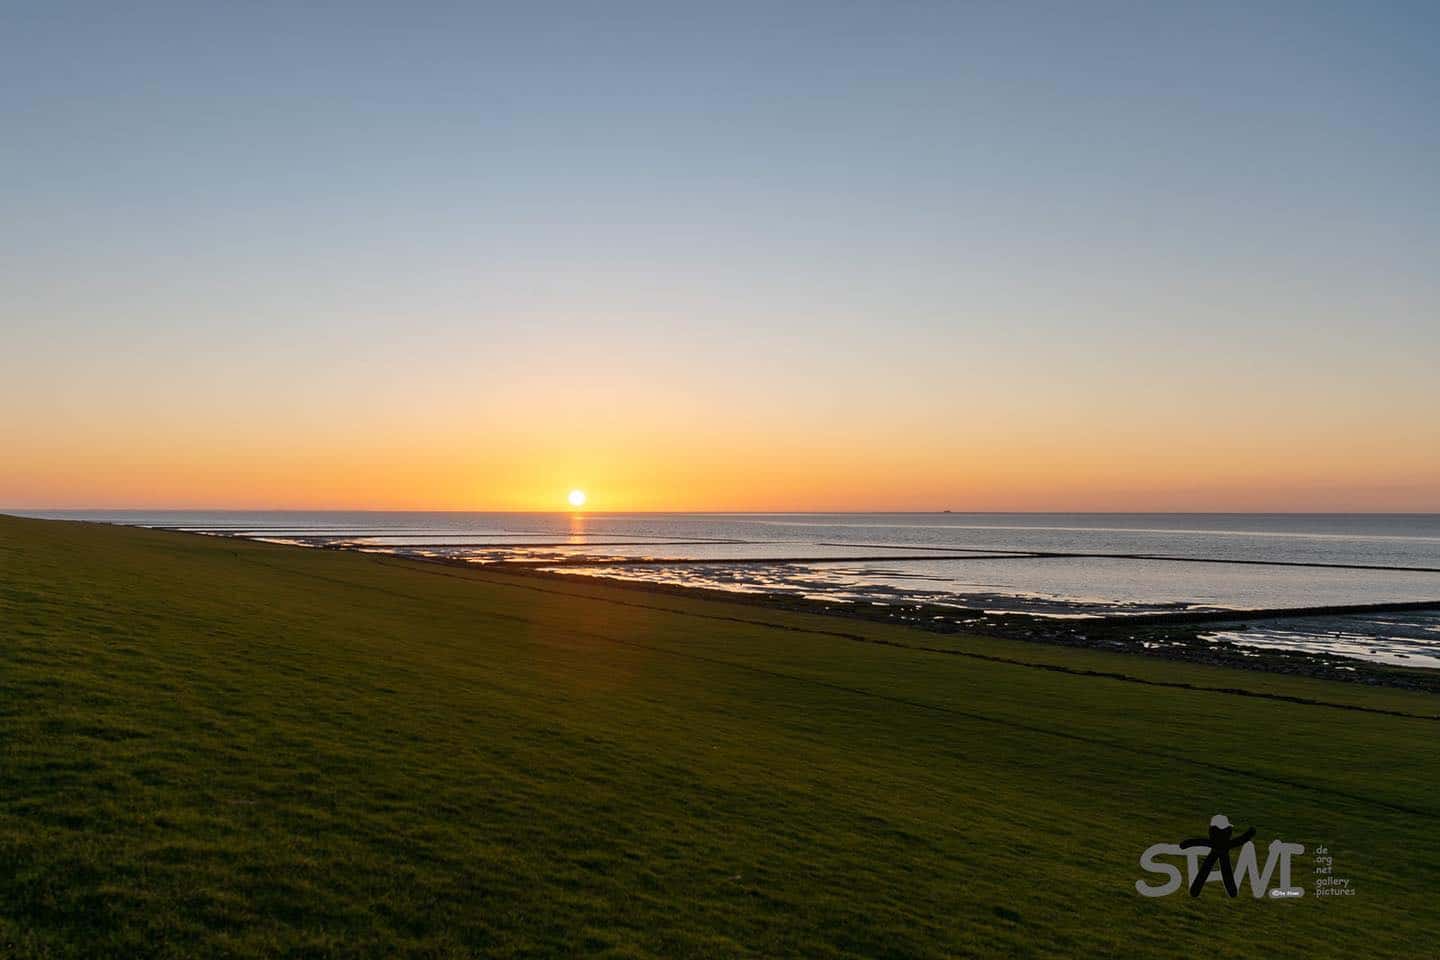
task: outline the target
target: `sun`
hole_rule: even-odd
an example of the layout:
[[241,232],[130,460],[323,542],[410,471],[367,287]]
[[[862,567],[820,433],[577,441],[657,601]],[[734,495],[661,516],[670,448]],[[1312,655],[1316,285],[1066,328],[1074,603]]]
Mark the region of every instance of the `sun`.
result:
[[574,508],[579,508],[584,506],[587,500],[587,495],[583,490],[575,489],[568,494],[568,502]]

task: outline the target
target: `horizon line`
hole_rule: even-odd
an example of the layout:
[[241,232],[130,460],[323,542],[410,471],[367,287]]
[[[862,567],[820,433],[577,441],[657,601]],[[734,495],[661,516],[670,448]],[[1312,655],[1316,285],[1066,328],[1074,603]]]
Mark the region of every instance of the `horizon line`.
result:
[[296,507],[0,507],[0,515],[22,516],[26,513],[137,513],[156,512],[179,513],[355,513],[512,514],[595,516],[618,515],[692,515],[733,516],[743,515],[814,516],[842,515],[955,516],[1019,515],[1040,516],[1076,515],[1115,516],[1440,516],[1440,510],[1311,510],[1307,511],[1255,510],[961,510],[954,509],[920,510],[850,509],[839,510],[757,509],[671,509],[667,510],[507,509]]

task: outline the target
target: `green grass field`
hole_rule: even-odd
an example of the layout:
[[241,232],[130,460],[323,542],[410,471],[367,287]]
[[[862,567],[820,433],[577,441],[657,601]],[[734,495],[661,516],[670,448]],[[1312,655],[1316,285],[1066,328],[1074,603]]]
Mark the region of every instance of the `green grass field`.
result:
[[[161,532],[0,518],[0,957],[531,956],[712,957],[1430,957],[1440,945],[1440,697],[1078,650],[960,637],[606,587]],[[1149,844],[1199,835],[1217,811],[1271,839],[1328,846],[1355,896],[1281,901],[1225,898],[1217,883],[1199,897],[1140,898],[1138,856]],[[1166,687],[1082,673],[1095,670],[1202,689]],[[1307,849],[1293,877],[1309,891],[1313,863]]]

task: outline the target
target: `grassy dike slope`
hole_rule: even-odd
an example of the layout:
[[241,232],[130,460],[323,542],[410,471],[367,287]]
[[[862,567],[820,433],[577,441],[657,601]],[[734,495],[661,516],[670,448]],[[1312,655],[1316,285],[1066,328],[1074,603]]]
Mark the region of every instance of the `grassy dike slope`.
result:
[[[1075,650],[952,637],[625,590],[178,534],[0,517],[0,956],[540,956],[583,952],[621,956],[1118,956],[1417,957],[1434,955],[1440,926],[1440,722],[1198,689],[1175,689],[906,647],[934,646],[1049,665],[1436,715],[1436,698]],[[1138,855],[1148,844],[1201,834],[1216,811],[1270,839],[1327,845],[1358,893],[1348,899],[1228,900],[1213,886],[1199,899],[1137,897]],[[1307,851],[1293,879],[1309,888],[1312,862]]]

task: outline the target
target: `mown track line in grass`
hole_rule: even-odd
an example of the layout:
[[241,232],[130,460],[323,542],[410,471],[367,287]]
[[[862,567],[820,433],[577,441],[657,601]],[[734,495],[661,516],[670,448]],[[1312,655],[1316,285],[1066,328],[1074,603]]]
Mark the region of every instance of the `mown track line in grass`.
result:
[[1403,813],[1440,820],[1440,812],[1382,800],[1318,785],[1158,750],[1153,750],[1108,740],[955,708],[947,705],[912,699],[810,677],[805,677],[729,660],[587,632],[579,632],[582,636],[649,651],[746,671],[869,698],[1041,735],[1060,738],[1137,755],[1161,759],[1267,783],[1371,805]]
[[[1180,681],[1155,680],[1117,672],[1064,666],[976,652],[893,641],[844,631],[813,628],[727,615],[709,614],[637,602],[570,592],[515,581],[526,573],[495,580],[486,569],[467,566],[468,576],[441,569],[453,565],[450,560],[388,555],[362,554],[375,563],[463,581],[478,582],[541,593],[708,620],[733,623],[835,638],[850,641],[971,659],[1085,678],[1103,679],[1154,687],[1212,693],[1435,722],[1440,720],[1440,714],[1426,714],[1233,687],[1216,687]],[[427,599],[384,588],[362,587],[349,580],[294,570],[297,575],[422,602]],[[293,570],[235,553],[236,558],[273,569]],[[523,618],[490,612],[494,618],[530,623]],[[282,549],[284,545],[268,544]]]
[[[571,628],[569,635],[807,685],[940,714],[1136,755],[1175,762],[1207,770],[1440,821],[1440,811],[1391,802],[1294,779],[1076,733],[825,680],[660,645],[651,644],[587,630]],[[419,565],[424,562],[373,558],[379,564],[453,579],[556,595],[572,600],[600,602],[664,613],[845,639],[910,650],[964,656],[1012,666],[1036,668],[1070,675],[1120,680],[1150,685],[1278,700],[1308,706],[1327,706],[1422,720],[1434,720],[1438,717],[1226,688],[1211,688],[1029,662],[988,655],[896,643],[835,631],[828,631],[722,615],[698,613],[473,576],[465,576]],[[356,583],[350,580],[302,571],[252,558],[243,559],[288,576],[294,575],[416,601],[434,603],[434,599]],[[488,618],[538,626],[537,622],[524,617],[487,611]]]
[[[460,580],[473,580],[543,593],[685,616],[830,637],[871,644],[972,659],[1081,677],[1105,679],[1151,686],[1272,700],[1306,706],[1315,706],[1431,721],[1440,721],[1440,714],[1424,714],[1378,707],[1372,707],[1241,688],[1204,686],[1181,681],[1161,681],[1110,671],[1103,671],[1030,661],[997,655],[888,640],[842,631],[820,629],[726,615],[709,614],[610,598],[580,594],[528,584],[514,583],[510,580],[498,581],[485,575],[488,571],[476,570],[471,577],[423,567],[410,567],[407,563],[406,569],[420,569],[429,574]],[[377,559],[377,563],[390,564],[394,561]],[[429,562],[416,558],[412,563],[423,564]]]

